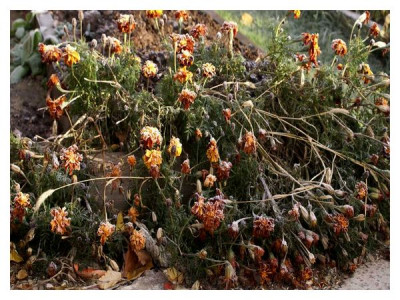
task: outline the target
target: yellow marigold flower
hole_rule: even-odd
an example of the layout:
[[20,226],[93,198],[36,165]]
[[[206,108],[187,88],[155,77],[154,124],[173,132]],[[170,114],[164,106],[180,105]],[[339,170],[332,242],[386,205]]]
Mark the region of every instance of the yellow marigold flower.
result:
[[181,66],[190,66],[193,64],[194,58],[192,54],[187,50],[182,50],[177,56],[178,61]]
[[189,159],[186,159],[181,165],[181,172],[184,174],[190,174],[191,172],[190,163]]
[[133,155],[131,155],[127,157],[127,161],[130,167],[133,168],[136,164],[136,157]]
[[108,239],[115,231],[115,225],[112,224],[108,222],[101,222],[101,223],[98,229],[97,234],[100,238],[100,242],[103,246]]
[[128,212],[129,217],[130,217],[132,222],[135,223],[137,218],[139,215],[139,213],[135,207],[131,207]]
[[167,150],[168,153],[173,156],[178,157],[181,155],[182,149],[182,145],[179,138],[177,138],[173,136],[170,141],[170,143]]
[[146,239],[139,231],[135,230],[134,229],[132,233],[130,236],[130,245],[134,251],[139,251],[145,248],[146,240]]
[[180,83],[184,83],[188,81],[188,82],[192,82],[193,73],[187,70],[186,67],[183,67],[178,70],[178,71],[174,76],[174,80],[176,80],[180,82]]
[[50,223],[51,227],[51,231],[57,234],[63,235],[68,231],[67,227],[69,227],[71,219],[67,218],[68,214],[65,207],[61,208],[57,207],[58,208],[52,208],[50,212],[50,213],[53,218]]
[[366,85],[367,84],[371,82],[371,79],[375,78],[374,77],[374,75],[368,64],[362,63],[359,67],[359,73],[363,75],[362,79]]
[[54,119],[58,119],[63,115],[63,111],[64,111],[62,107],[63,103],[66,101],[66,97],[67,96],[63,95],[54,100],[48,95],[46,99],[46,105],[48,109],[50,116]]
[[149,18],[158,18],[163,14],[163,10],[146,10],[146,16]]
[[66,149],[62,149],[60,158],[63,163],[63,166],[69,174],[70,176],[72,175],[74,170],[80,170],[80,163],[83,159],[83,156],[77,152],[78,148],[75,144]]
[[64,56],[64,63],[68,66],[70,67],[80,61],[80,56],[75,47],[73,47],[68,44],[64,49],[63,58]]
[[207,28],[205,24],[197,24],[191,29],[190,34],[190,35],[197,39],[200,37],[204,37],[207,33]]
[[246,132],[246,134],[241,138],[239,142],[240,146],[245,153],[247,154],[251,154],[256,152],[256,147],[257,145],[256,138],[252,132]]
[[225,21],[222,26],[220,30],[225,33],[228,34],[232,31],[234,38],[237,35],[238,31],[238,26],[236,22],[230,21]]
[[372,23],[374,24],[370,27],[369,34],[370,35],[374,36],[375,38],[379,36],[380,32],[380,29],[377,23]]
[[133,15],[123,14],[122,13],[117,21],[118,28],[120,32],[125,33],[130,33],[135,29],[136,25],[136,23],[133,18]]
[[299,19],[301,15],[301,10],[292,10],[291,13],[292,11],[294,15],[294,19]]
[[343,56],[347,53],[347,46],[345,42],[343,40],[339,39],[336,39],[332,41],[332,49],[334,50],[336,55]]
[[149,126],[145,126],[140,132],[140,142],[141,146],[145,149],[149,149],[153,148],[154,144],[160,146],[163,140],[163,139],[160,132],[157,128]]
[[212,187],[217,179],[216,176],[215,176],[211,174],[208,174],[204,182],[204,186],[207,187]]
[[186,10],[179,10],[175,12],[175,19],[185,21],[187,21],[189,16]]
[[202,65],[202,76],[206,78],[211,78],[215,76],[216,75],[216,71],[215,66],[210,63],[206,63]]
[[220,157],[219,154],[216,141],[214,138],[211,138],[209,145],[208,145],[206,153],[207,157],[211,163],[215,163],[218,162]]
[[148,169],[151,169],[152,166],[159,166],[162,164],[162,160],[161,151],[157,150],[146,150],[145,155],[143,155],[143,159],[144,163]]
[[21,193],[23,192],[18,192],[14,199],[14,202],[16,206],[23,207],[29,207],[30,205],[30,199],[29,201],[30,196],[29,194]]
[[141,58],[139,56],[135,55],[134,56],[134,61],[135,61],[139,64],[141,64]]
[[38,45],[39,53],[41,54],[42,62],[48,63],[57,62],[61,59],[62,55],[62,51],[57,46],[53,45],[44,45],[43,43],[39,43]]
[[184,105],[184,109],[187,110],[190,108],[190,107],[194,102],[197,96],[198,95],[194,92],[187,89],[183,89],[179,95],[178,100],[180,102]]
[[142,67],[142,71],[143,75],[147,78],[152,78],[156,76],[158,71],[158,69],[157,65],[153,62],[149,60],[147,60]]

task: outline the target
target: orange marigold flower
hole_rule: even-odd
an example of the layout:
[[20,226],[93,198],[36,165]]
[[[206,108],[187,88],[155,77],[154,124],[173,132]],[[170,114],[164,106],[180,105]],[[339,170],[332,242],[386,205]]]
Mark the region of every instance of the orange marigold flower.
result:
[[71,219],[67,218],[68,214],[65,207],[62,208],[58,207],[56,208],[52,208],[50,212],[50,213],[53,218],[50,223],[51,227],[51,231],[57,234],[63,235],[68,231],[67,227],[69,227]]
[[30,205],[30,199],[29,201],[30,196],[29,194],[21,193],[23,192],[18,192],[14,199],[14,202],[16,206],[23,207],[23,208],[31,206]]
[[293,12],[294,18],[295,19],[299,19],[301,15],[301,10],[293,10],[290,12]]
[[120,32],[125,33],[130,33],[135,29],[136,25],[136,23],[133,18],[133,15],[123,14],[122,13],[117,21],[118,28]]
[[139,213],[135,207],[131,207],[128,212],[128,216],[130,217],[132,222],[135,223],[137,218],[139,215]]
[[178,70],[178,71],[174,76],[174,80],[176,80],[180,82],[180,83],[191,82],[192,82],[193,73],[187,70],[186,67],[183,67]]
[[204,213],[201,220],[202,221],[204,225],[204,229],[208,232],[213,235],[214,231],[219,227],[222,220],[224,220],[224,215],[223,211],[220,207],[218,202],[210,203],[212,202],[207,202],[204,207]]
[[193,37],[188,34],[184,34],[186,35],[181,35],[180,34],[179,39],[177,42],[177,53],[179,53],[185,50],[190,51],[188,52],[193,53],[194,49],[195,41]]
[[305,46],[309,45],[309,52],[308,50],[309,56],[309,61],[313,63],[314,63],[315,66],[318,66],[318,61],[317,61],[319,54],[320,56],[321,51],[318,44],[319,34],[302,33],[303,38],[302,39]]
[[172,136],[170,143],[167,149],[167,152],[171,155],[177,157],[178,157],[181,155],[182,149],[182,145],[179,138]]
[[377,23],[372,23],[374,24],[370,27],[369,34],[370,35],[375,37],[375,38],[379,36],[380,32],[380,29]]
[[62,51],[57,46],[53,45],[44,45],[43,43],[39,43],[38,46],[39,52],[41,55],[42,62],[48,63],[57,62],[61,59],[62,55]]
[[181,165],[181,172],[184,174],[190,174],[191,172],[190,163],[189,159],[186,159]]
[[223,113],[224,117],[227,122],[230,121],[231,117],[231,110],[228,108],[224,109],[223,108]]
[[307,58],[308,57],[304,54],[302,54],[296,53],[295,56],[296,62],[302,62],[306,60]]
[[205,24],[197,24],[191,29],[190,34],[190,35],[197,39],[200,37],[204,37],[207,33],[207,28]]
[[107,177],[115,177],[116,179],[112,181],[111,186],[112,184],[112,191],[118,189],[120,185],[121,180],[120,182],[119,176],[120,178],[122,174],[122,172],[120,168],[120,163],[117,164],[112,166],[111,172],[106,174]]
[[131,169],[135,166],[137,161],[136,162],[136,157],[133,155],[131,155],[127,157],[127,161]]
[[302,40],[304,45],[309,45],[311,42],[311,34],[309,33],[302,33]]
[[332,41],[332,45],[331,45],[333,50],[334,50],[336,55],[343,56],[347,53],[347,46],[345,42],[341,39],[336,39]]
[[134,229],[132,233],[130,236],[130,245],[134,251],[139,251],[145,248],[146,240],[146,239],[139,231],[135,230]]
[[216,71],[215,66],[210,63],[206,63],[202,65],[202,76],[206,78],[211,78],[215,76],[216,75]]
[[188,110],[190,107],[194,102],[197,96],[198,95],[194,92],[187,89],[183,89],[179,95],[178,100],[180,102],[183,104],[185,110]]
[[177,57],[178,61],[181,66],[191,66],[193,64],[194,58],[192,54],[188,51],[186,50],[182,50],[182,52],[177,55]]
[[231,31],[233,33],[233,37],[235,37],[237,35],[238,31],[238,26],[236,22],[230,21],[225,21],[222,26],[220,30],[225,33],[228,34],[230,34]]
[[59,85],[60,83],[59,76],[58,78],[57,74],[52,74],[49,78],[49,79],[47,83],[47,87],[50,89],[54,87],[55,86]]
[[100,238],[100,242],[103,246],[108,239],[115,231],[115,225],[112,224],[108,222],[101,222],[101,223],[98,229],[97,234]]
[[205,198],[202,196],[196,193],[196,195],[197,201],[196,201],[191,209],[191,213],[196,216],[199,220],[202,220],[205,210]]
[[83,156],[77,152],[78,148],[75,144],[66,149],[65,148],[61,150],[61,153],[60,158],[63,163],[62,167],[63,166],[69,174],[71,177],[72,175],[74,170],[80,170],[80,163],[83,159]]
[[366,184],[363,182],[358,182],[355,187],[357,195],[356,194],[357,199],[364,200],[367,194],[368,193]]
[[156,145],[160,146],[163,140],[163,139],[160,132],[157,128],[149,126],[145,126],[140,132],[140,143],[143,149],[151,149],[155,145]]
[[186,10],[179,10],[175,12],[175,19],[185,21],[187,21],[189,16]]
[[80,61],[80,56],[75,47],[73,47],[68,44],[64,49],[64,51],[63,56],[65,65],[69,66],[70,67]]
[[195,133],[195,137],[198,142],[202,137],[202,133],[200,129],[198,128],[196,128]]
[[258,216],[255,221],[254,219],[253,226],[253,236],[255,237],[268,238],[270,235],[274,230],[274,226],[275,226],[273,218]]
[[371,82],[371,81],[374,77],[374,75],[372,71],[369,66],[369,64],[362,63],[359,67],[359,73],[363,75],[362,79],[366,85],[367,84]]
[[343,64],[339,63],[337,66],[338,71],[339,70],[343,70]]
[[370,19],[370,13],[369,11],[365,11],[363,15],[364,15],[364,17],[362,21],[363,24],[368,24]]
[[149,60],[147,60],[142,67],[142,71],[143,75],[147,78],[152,78],[156,76],[158,71],[158,69],[157,65],[153,62]]
[[47,96],[46,100],[46,104],[51,118],[55,119],[59,119],[63,114],[63,110],[62,106],[66,99],[66,97],[67,96],[63,95],[54,100],[49,97],[51,96]]
[[158,18],[163,14],[163,10],[146,10],[146,16],[149,18]]
[[204,185],[206,187],[212,187],[217,179],[215,175],[210,174],[205,178]]
[[333,225],[333,229],[336,235],[340,234],[342,232],[348,232],[349,220],[341,214],[339,214],[332,217]]
[[270,283],[274,275],[274,272],[269,263],[261,263],[258,270],[258,273],[260,277],[260,284],[263,285]]
[[228,179],[230,175],[230,171],[232,167],[232,163],[227,161],[221,161],[218,165],[216,169],[216,174],[219,181],[222,181]]
[[306,281],[310,280],[312,278],[313,274],[312,270],[308,267],[307,267],[302,270],[301,269],[300,276],[301,280]]
[[251,154],[256,152],[256,148],[257,144],[256,138],[252,132],[247,132],[239,141],[240,146],[243,151],[248,154]]
[[112,48],[110,49],[111,53],[116,54],[121,54],[123,49],[121,43],[118,39],[110,37],[108,39],[108,47]]
[[216,140],[213,138],[212,137],[208,145],[206,153],[207,157],[211,163],[216,163],[219,161],[219,157],[220,158]]
[[145,155],[143,155],[143,159],[144,163],[148,169],[151,169],[152,166],[160,166],[162,162],[162,160],[161,151],[157,150],[146,150]]

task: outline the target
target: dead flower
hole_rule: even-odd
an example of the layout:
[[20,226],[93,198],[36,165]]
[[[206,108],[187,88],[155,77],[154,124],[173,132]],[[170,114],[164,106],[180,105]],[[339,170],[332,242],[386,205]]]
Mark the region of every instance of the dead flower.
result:
[[156,76],[158,71],[158,69],[157,65],[153,62],[149,60],[148,60],[143,64],[142,69],[142,71],[143,75],[147,78],[152,78]]
[[83,156],[76,151],[78,151],[78,147],[74,144],[69,147],[69,148],[65,149],[65,148],[61,150],[61,153],[60,158],[63,163],[63,166],[69,174],[71,177],[72,175],[74,170],[80,171],[80,163],[83,159]]
[[177,56],[178,61],[181,66],[185,66],[188,67],[192,65],[194,60],[194,58],[192,54],[187,50],[182,50]]
[[190,35],[197,39],[200,37],[204,37],[207,33],[207,28],[205,24],[197,24],[191,29],[190,34]]
[[252,132],[246,132],[246,133],[239,141],[240,148],[247,154],[251,154],[256,152],[256,148],[257,144],[256,138]]
[[101,223],[98,229],[97,234],[100,238],[100,242],[103,246],[108,239],[115,231],[115,225],[112,224],[108,222],[101,222]]
[[357,193],[356,196],[357,199],[364,200],[367,194],[368,193],[366,184],[363,182],[358,182],[355,187],[356,193]]
[[66,97],[67,96],[63,95],[54,100],[49,96],[47,96],[46,101],[46,105],[48,109],[50,116],[54,119],[58,119],[62,116],[64,111],[62,107],[63,103],[66,101]]
[[187,89],[183,89],[179,95],[178,100],[180,102],[183,104],[185,110],[188,110],[190,107],[194,102],[197,96],[198,95],[194,92]]
[[68,214],[65,207],[62,208],[58,207],[56,208],[52,208],[50,212],[50,213],[53,218],[50,223],[51,227],[51,231],[57,234],[63,235],[68,232],[67,226],[69,228],[71,219],[67,218]]
[[274,230],[274,219],[269,217],[257,216],[253,223],[253,236],[255,237],[268,238],[270,235]]
[[132,222],[135,223],[138,216],[139,216],[139,212],[138,211],[135,207],[131,207],[128,212],[128,216],[130,217]]
[[224,109],[223,110],[223,114],[226,122],[229,122],[231,118],[231,110],[228,108]]
[[42,62],[47,63],[57,62],[61,59],[62,55],[62,51],[57,46],[53,45],[44,45],[43,43],[39,43],[38,46],[39,52],[41,55]]
[[372,23],[374,24],[370,27],[369,34],[370,35],[374,37],[374,38],[378,37],[380,33],[380,29],[377,23]]
[[216,75],[216,71],[215,66],[210,63],[206,63],[202,65],[202,76],[206,78],[211,78],[215,76]]
[[216,140],[213,138],[211,138],[209,143],[207,149],[206,153],[207,157],[211,163],[215,163],[219,161],[220,156],[218,151],[217,144]]
[[181,68],[179,68],[179,69],[174,76],[174,80],[176,80],[180,82],[180,83],[191,82],[192,82],[193,74],[193,73],[187,70],[185,66]]
[[[133,19],[133,15],[123,14],[122,13],[117,21],[118,28],[120,32],[125,33],[130,33],[134,30],[136,26],[136,22]],[[133,20],[133,22],[130,21]]]
[[215,176],[211,174],[208,174],[204,182],[204,186],[207,187],[212,187],[217,179],[216,176]]
[[117,178],[113,180],[111,184],[112,188],[112,192],[113,190],[117,190],[119,188],[121,180],[119,178],[122,174],[120,167],[121,166],[119,162],[118,164],[114,165],[114,163],[111,167],[111,172],[106,174],[107,177],[113,177]]
[[186,10],[177,10],[175,13],[175,19],[179,20],[180,21],[187,21],[189,16]]
[[167,149],[167,152],[172,156],[178,157],[181,155],[182,151],[182,145],[179,138],[172,136],[170,143]]
[[343,56],[347,53],[347,46],[345,42],[341,39],[336,39],[332,41],[332,45],[331,46],[334,51],[336,55]]
[[189,159],[186,159],[181,165],[181,172],[184,174],[190,174],[191,172]]
[[160,166],[162,162],[162,158],[161,151],[159,150],[146,150],[145,155],[143,155],[143,159],[144,163],[148,169],[151,169],[152,166]]
[[374,75],[372,71],[369,66],[369,64],[362,63],[359,67],[359,71],[358,72],[363,75],[362,78],[362,79],[366,85],[367,84],[371,82],[371,81],[374,77]]
[[127,157],[127,161],[131,169],[133,169],[136,164],[137,160],[136,162],[136,157],[134,155],[130,155]]
[[136,251],[139,251],[145,248],[146,240],[146,239],[139,231],[135,230],[133,230],[132,234],[131,234],[129,239],[131,248]]
[[236,22],[230,21],[225,21],[222,26],[220,30],[225,33],[227,34],[231,34],[229,33],[232,32],[234,38],[237,35],[238,31],[238,26]]
[[230,175],[230,171],[232,167],[232,163],[227,161],[221,161],[218,165],[216,169],[216,174],[219,181],[227,180],[228,179]]
[[140,134],[140,143],[143,149],[149,149],[153,148],[154,145],[160,146],[163,140],[163,139],[160,132],[156,127],[146,126],[141,129]]

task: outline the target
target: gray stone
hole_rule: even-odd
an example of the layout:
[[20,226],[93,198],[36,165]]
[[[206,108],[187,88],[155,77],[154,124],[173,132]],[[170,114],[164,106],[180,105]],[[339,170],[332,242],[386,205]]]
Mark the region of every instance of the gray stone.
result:
[[143,275],[137,279],[133,281],[130,285],[122,286],[117,289],[122,290],[163,290],[163,288],[164,284],[167,280],[163,272],[159,271],[152,269],[154,270],[149,270],[145,271]]

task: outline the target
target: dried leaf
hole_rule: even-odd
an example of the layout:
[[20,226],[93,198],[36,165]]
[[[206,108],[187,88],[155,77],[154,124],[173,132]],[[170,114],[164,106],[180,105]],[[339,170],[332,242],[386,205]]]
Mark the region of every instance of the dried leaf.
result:
[[113,270],[119,272],[120,270],[118,265],[114,260],[110,259],[109,262],[109,264]]
[[192,286],[191,289],[194,290],[199,290],[200,288],[200,284],[199,280],[196,280]]
[[35,214],[38,211],[41,205],[42,204],[43,204],[46,199],[54,193],[55,189],[50,189],[48,190],[40,195],[40,196],[37,200],[37,201],[33,210]]
[[168,280],[174,284],[182,284],[182,283],[184,279],[183,273],[179,271],[174,267],[170,268],[169,268],[163,271],[166,276]]
[[98,284],[99,288],[105,290],[103,289],[108,289],[112,287],[118,283],[121,279],[121,273],[116,271],[108,270],[105,274],[105,275],[100,278],[99,277]]
[[21,269],[16,276],[16,277],[18,280],[22,280],[28,277],[28,274],[26,270],[25,269]]
[[13,249],[11,249],[10,252],[10,261],[13,261],[18,263],[23,261],[23,258],[18,254],[17,250]]
[[74,269],[77,275],[82,278],[87,279],[97,279],[105,275],[106,273],[106,271],[104,270],[100,270],[94,269],[90,267],[87,268],[82,270],[83,271],[79,271],[79,266],[78,264],[74,264]]
[[[151,269],[153,266],[152,260],[146,251],[143,250],[136,253],[130,249],[130,246],[127,251],[124,255],[124,264],[122,274],[122,276],[128,279],[128,280],[132,280],[137,278],[141,276],[145,271]],[[139,253],[139,257],[138,254],[136,254]]]
[[139,250],[141,251],[135,251],[136,254],[141,265],[145,265],[152,261],[152,259],[148,252],[144,250]]
[[121,212],[119,212],[117,218],[116,225],[116,229],[117,233],[119,231],[123,231],[124,229],[123,213]]

